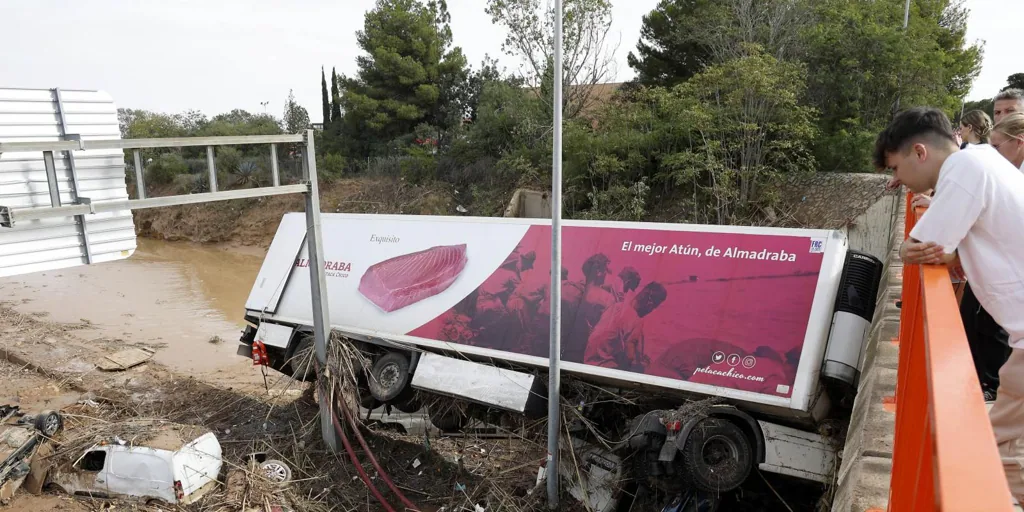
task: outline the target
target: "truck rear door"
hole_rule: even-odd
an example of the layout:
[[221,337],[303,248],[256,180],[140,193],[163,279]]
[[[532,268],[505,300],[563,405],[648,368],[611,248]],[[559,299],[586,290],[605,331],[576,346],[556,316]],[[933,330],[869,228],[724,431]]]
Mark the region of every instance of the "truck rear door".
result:
[[296,267],[296,259],[301,249],[306,234],[305,223],[305,215],[301,213],[289,213],[283,217],[277,233],[269,249],[246,303],[246,309],[253,311],[271,313],[275,312],[291,272]]

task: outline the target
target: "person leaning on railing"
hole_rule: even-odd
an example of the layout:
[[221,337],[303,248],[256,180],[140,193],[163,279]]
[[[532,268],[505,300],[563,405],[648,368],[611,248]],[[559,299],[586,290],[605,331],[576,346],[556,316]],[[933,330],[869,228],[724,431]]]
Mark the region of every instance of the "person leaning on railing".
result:
[[[999,382],[999,371],[1011,353],[1007,333],[992,317],[979,302],[970,285],[962,276],[963,271],[960,265],[950,265],[950,275],[957,293],[961,317],[985,402],[991,402],[996,399]],[[992,123],[987,114],[979,110],[973,110],[964,114],[960,123],[959,133],[963,138],[960,150],[988,146],[993,129]],[[914,195],[913,206],[929,206],[931,199],[931,191]]]
[[880,169],[892,169],[897,186],[902,183],[915,194],[935,190],[930,207],[917,223],[899,250],[906,264],[952,264],[961,263],[979,301],[998,323],[1008,331],[1012,354],[999,372],[1000,384],[990,417],[1011,492],[1018,501],[1024,500],[1024,480],[1021,462],[1024,458],[1024,313],[1024,219],[1024,175],[991,147],[984,146],[960,151],[948,116],[936,108],[918,107],[898,114],[876,140],[874,163]]

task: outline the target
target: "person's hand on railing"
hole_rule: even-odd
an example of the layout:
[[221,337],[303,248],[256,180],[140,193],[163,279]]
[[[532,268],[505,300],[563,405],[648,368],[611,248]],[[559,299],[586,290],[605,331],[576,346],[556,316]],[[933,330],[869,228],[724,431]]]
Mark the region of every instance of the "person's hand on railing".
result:
[[908,238],[902,245],[900,251],[900,256],[905,264],[941,264],[946,262],[943,247],[933,242],[918,242]]

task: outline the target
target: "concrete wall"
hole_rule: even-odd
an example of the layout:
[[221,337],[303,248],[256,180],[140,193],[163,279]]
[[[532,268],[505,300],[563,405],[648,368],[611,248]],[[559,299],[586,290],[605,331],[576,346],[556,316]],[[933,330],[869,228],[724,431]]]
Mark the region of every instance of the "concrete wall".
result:
[[900,203],[899,196],[893,195],[885,195],[872,204],[861,214],[850,221],[843,229],[846,233],[850,244],[850,248],[870,253],[884,262],[887,258],[889,251],[892,246],[892,230]]
[[546,192],[523,189],[517,189],[514,194],[504,214],[505,217],[531,218],[551,218],[552,210],[550,198],[550,194]]
[[[899,309],[895,305],[901,294],[903,265],[898,256],[898,248],[903,238],[905,215],[905,201],[901,194],[895,202],[889,197],[882,199],[890,203],[887,207],[874,205],[863,215],[865,223],[853,225],[850,233],[851,247],[855,242],[868,252],[879,251],[883,240],[885,249],[880,256],[885,265],[872,326],[862,359],[861,374],[836,483],[836,491],[832,508],[833,512],[852,512],[883,511],[887,508],[892,463],[895,411],[895,393],[898,358]],[[882,222],[886,210],[896,213],[883,229]]]

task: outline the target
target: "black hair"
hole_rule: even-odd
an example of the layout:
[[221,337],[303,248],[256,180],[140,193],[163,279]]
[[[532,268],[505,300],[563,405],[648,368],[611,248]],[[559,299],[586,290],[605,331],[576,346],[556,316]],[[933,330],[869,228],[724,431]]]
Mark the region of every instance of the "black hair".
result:
[[641,277],[638,271],[634,268],[630,266],[626,266],[620,271],[618,275],[624,284],[624,291],[636,290],[641,282]]
[[925,137],[955,145],[956,141],[950,120],[941,110],[930,107],[916,107],[897,114],[887,127],[877,136],[873,157],[876,168],[885,169],[888,154],[904,150],[908,145]]
[[650,282],[642,289],[641,294],[647,292],[655,302],[659,304],[665,301],[667,297],[667,290],[663,285],[657,282]]
[[585,277],[589,278],[599,269],[607,269],[608,264],[610,263],[610,259],[602,253],[596,253],[587,259],[582,266],[582,271]]

